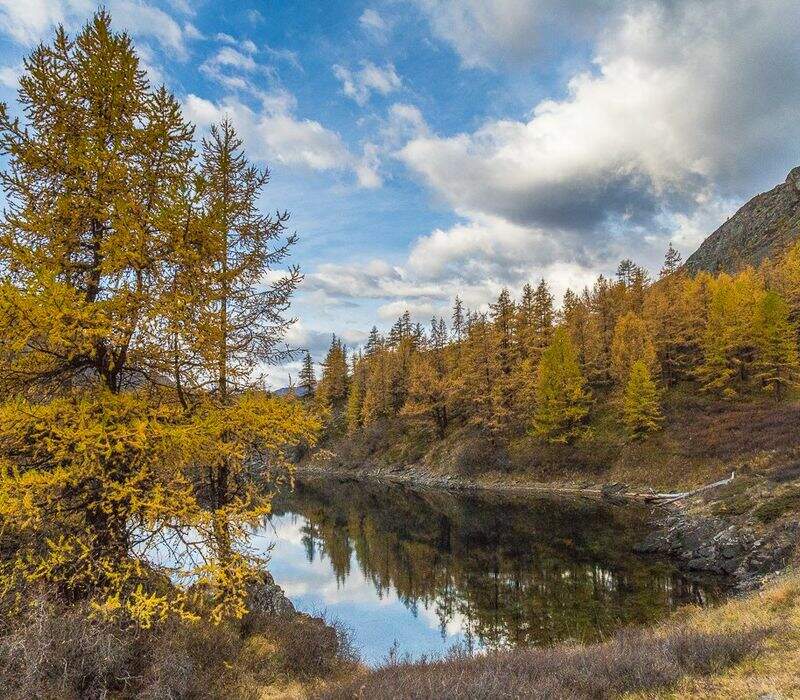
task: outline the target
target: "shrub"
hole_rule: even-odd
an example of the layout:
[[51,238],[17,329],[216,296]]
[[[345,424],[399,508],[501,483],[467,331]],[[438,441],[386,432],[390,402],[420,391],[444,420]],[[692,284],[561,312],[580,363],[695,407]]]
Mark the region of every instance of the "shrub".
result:
[[49,593],[37,593],[21,614],[11,615],[7,609],[0,609],[0,684],[3,700],[27,700],[31,698],[95,699],[111,697],[164,698],[232,698],[243,700],[261,697],[264,687],[275,683],[324,677],[352,667],[356,660],[347,633],[338,626],[332,628],[318,618],[250,613],[241,622],[213,625],[202,621],[195,623],[171,619],[146,630],[120,617],[113,620],[92,619],[87,603],[68,604]]
[[624,631],[606,643],[585,647],[560,646],[549,649],[534,649],[490,653],[483,656],[471,656],[458,650],[443,659],[406,662],[394,660],[362,677],[321,691],[318,700],[343,700],[352,698],[433,700],[448,699],[492,700],[505,698],[562,699],[606,698],[629,692],[643,692],[669,686],[685,675],[705,673],[732,665],[748,654],[755,652],[768,629],[742,629],[725,633],[710,633],[679,628],[662,635],[649,630]]
[[756,517],[764,523],[769,523],[781,517],[784,513],[800,509],[800,487],[795,487],[760,504],[754,511]]

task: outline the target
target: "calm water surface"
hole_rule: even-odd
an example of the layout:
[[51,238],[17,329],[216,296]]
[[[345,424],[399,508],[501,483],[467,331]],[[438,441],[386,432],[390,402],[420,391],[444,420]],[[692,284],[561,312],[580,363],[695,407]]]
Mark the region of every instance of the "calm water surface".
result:
[[581,500],[520,498],[428,491],[366,483],[313,480],[298,483],[293,493],[279,495],[274,504],[275,513],[255,542],[262,551],[272,546],[270,571],[298,609],[338,619],[353,630],[356,645],[365,661],[374,664],[384,659],[393,645],[402,656],[441,653],[457,643],[475,649],[528,645],[544,645],[567,639],[595,640],[624,625],[654,622],[684,603],[706,603],[720,597],[716,584],[685,579],[668,563],[634,555],[631,546],[646,530],[645,512]]

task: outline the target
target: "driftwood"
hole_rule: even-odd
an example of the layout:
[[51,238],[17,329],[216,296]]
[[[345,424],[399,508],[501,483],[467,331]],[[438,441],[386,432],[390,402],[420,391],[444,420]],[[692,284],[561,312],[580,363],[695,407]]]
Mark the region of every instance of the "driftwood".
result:
[[663,493],[658,493],[651,491],[637,492],[628,490],[628,485],[623,483],[614,483],[605,485],[600,488],[593,488],[565,487],[553,489],[542,489],[540,490],[565,494],[572,494],[586,498],[599,497],[619,504],[631,501],[637,501],[651,504],[664,505],[690,497],[711,489],[731,483],[735,477],[735,471],[729,477],[693,490],[683,492]]
[[643,499],[647,502],[669,503],[693,496],[708,490],[731,483],[735,477],[735,471],[729,477],[687,492],[670,493],[650,494]]

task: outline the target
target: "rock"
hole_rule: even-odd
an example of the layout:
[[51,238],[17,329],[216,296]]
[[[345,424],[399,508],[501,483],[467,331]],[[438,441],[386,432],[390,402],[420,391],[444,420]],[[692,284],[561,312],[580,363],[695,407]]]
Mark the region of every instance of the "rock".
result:
[[298,614],[293,604],[274,580],[270,572],[264,572],[259,582],[251,586],[248,596],[247,603],[248,610],[255,613],[262,613],[279,616],[289,616]]
[[720,554],[726,559],[731,559],[738,556],[741,552],[741,546],[737,543],[735,544],[729,544],[723,545],[720,549]]
[[796,167],[788,175],[785,182],[765,193],[759,194],[748,202],[703,242],[696,252],[687,259],[684,267],[691,273],[706,271],[713,273],[724,271],[732,273],[748,265],[756,267],[767,258],[774,256],[787,248],[800,237],[800,167]]

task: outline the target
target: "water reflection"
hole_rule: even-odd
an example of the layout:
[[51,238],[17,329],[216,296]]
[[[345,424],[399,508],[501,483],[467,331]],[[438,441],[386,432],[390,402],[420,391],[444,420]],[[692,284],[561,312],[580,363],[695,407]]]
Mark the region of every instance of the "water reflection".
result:
[[[624,625],[654,622],[682,603],[704,603],[720,595],[715,585],[684,579],[668,563],[638,558],[630,547],[644,529],[644,513],[636,509],[611,508],[580,500],[514,498],[456,494],[352,482],[308,481],[276,499],[273,521],[277,538],[270,569],[300,608],[326,607],[353,628],[369,662],[378,660],[396,639],[402,651],[414,654],[441,650],[455,641],[474,648],[548,644],[567,639],[593,641]],[[430,639],[431,622],[439,631],[439,640]]]

